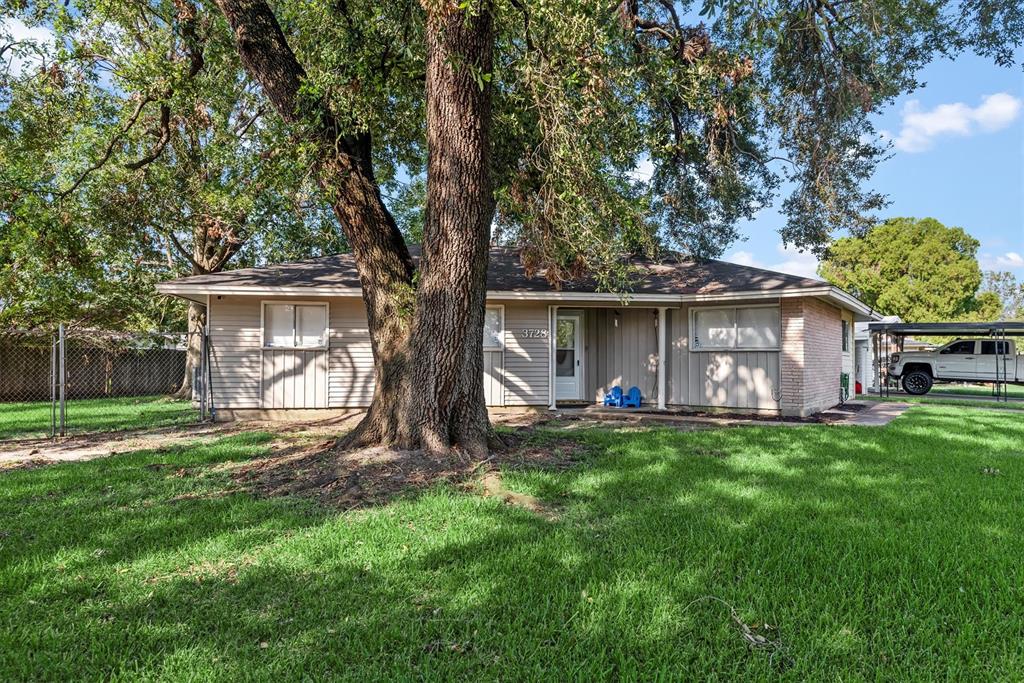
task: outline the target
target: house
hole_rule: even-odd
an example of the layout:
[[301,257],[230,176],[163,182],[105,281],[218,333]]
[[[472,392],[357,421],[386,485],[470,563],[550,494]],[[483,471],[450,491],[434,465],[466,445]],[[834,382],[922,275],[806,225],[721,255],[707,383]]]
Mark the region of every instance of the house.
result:
[[[697,262],[672,255],[656,262],[637,258],[633,263],[640,275],[629,296],[597,291],[593,282],[583,281],[554,289],[541,274],[528,275],[515,249],[493,248],[490,253],[485,334],[485,392],[488,405],[549,407],[598,402],[612,386],[639,387],[646,405],[659,408],[682,406],[807,416],[832,406],[841,400],[840,375],[854,375],[853,323],[876,319],[870,308],[849,294],[825,282],[714,260]],[[366,407],[371,400],[374,381],[372,352],[356,268],[351,255],[338,255],[290,263],[182,278],[160,284],[157,290],[207,305],[212,399],[222,418],[285,409],[333,409]]]

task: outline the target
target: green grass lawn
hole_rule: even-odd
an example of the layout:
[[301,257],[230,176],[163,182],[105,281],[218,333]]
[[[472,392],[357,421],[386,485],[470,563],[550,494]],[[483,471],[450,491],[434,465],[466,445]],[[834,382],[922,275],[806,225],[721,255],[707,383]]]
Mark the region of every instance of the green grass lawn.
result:
[[[298,498],[258,499],[234,492],[224,465],[264,454],[270,435],[249,432],[193,446],[0,474],[0,680],[48,679],[179,680],[523,680],[850,679],[1019,679],[1024,658],[1024,419],[1006,412],[919,405],[884,429],[816,425],[679,432],[667,428],[575,431],[591,450],[585,462],[570,470],[513,470],[504,474],[506,488],[539,497],[561,512],[555,520],[453,487],[439,487],[374,509],[339,513]],[[748,628],[782,647],[750,648],[725,603]]]
[[[992,388],[987,386],[973,385],[941,384],[934,385],[932,392],[985,397],[992,397]],[[1024,397],[1024,386],[1011,384],[1006,386],[1006,394],[1011,397]]]
[[945,396],[929,394],[922,396],[915,396],[903,393],[892,392],[888,397],[880,397],[876,395],[868,394],[857,395],[857,400],[880,401],[886,401],[939,406],[952,406],[1024,411],[1024,402],[1011,400],[1004,402],[993,399],[989,401],[973,398],[960,398],[954,395]]
[[[189,401],[174,400],[161,396],[145,396],[141,397],[70,400],[66,402],[66,433],[76,433],[120,430],[181,424],[195,421],[198,415]],[[37,437],[49,435],[51,420],[51,402],[22,402],[18,403],[0,403],[0,440],[15,437]]]

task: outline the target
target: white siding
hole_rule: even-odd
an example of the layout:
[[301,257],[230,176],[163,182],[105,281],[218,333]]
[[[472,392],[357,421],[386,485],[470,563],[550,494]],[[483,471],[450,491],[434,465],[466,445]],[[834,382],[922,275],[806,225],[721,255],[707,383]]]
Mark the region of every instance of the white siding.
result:
[[212,296],[210,303],[210,318],[211,387],[215,406],[227,408],[261,408],[261,362],[260,299],[253,297],[225,296]]
[[505,339],[504,374],[505,404],[511,406],[534,405],[548,405],[549,363],[549,339],[539,336],[530,336],[527,330],[548,329],[548,305],[541,303],[506,302],[505,307]]
[[331,333],[329,366],[328,407],[367,407],[371,402],[375,383],[372,347],[363,303],[360,298],[331,298],[330,303],[330,329]]

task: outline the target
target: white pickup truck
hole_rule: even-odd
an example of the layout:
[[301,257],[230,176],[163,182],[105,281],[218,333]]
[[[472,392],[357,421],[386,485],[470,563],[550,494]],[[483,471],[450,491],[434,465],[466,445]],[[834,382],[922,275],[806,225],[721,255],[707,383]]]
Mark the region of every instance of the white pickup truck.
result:
[[989,339],[958,339],[932,351],[897,353],[891,355],[888,370],[889,376],[900,380],[906,393],[917,395],[926,394],[936,381],[959,381],[1024,383],[1024,356],[1017,355],[1014,341]]

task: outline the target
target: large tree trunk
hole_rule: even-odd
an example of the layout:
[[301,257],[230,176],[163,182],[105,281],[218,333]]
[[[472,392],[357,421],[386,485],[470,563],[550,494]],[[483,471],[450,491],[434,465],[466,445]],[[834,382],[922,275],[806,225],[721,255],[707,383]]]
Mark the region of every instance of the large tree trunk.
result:
[[202,335],[206,316],[205,305],[190,301],[188,307],[187,319],[188,323],[188,328],[186,347],[186,366],[183,381],[178,391],[174,394],[175,398],[184,399],[192,399],[194,390],[193,381],[194,368],[199,367],[202,341]]
[[[342,443],[348,447],[373,444],[440,451],[457,444],[474,451],[485,448],[488,429],[482,382],[482,340],[488,231],[493,210],[489,171],[490,87],[479,88],[469,65],[483,73],[490,73],[493,32],[489,5],[469,19],[453,2],[432,9],[428,86],[430,145],[428,213],[420,294],[413,287],[414,266],[401,233],[382,200],[372,167],[370,135],[344,133],[325,103],[302,98],[301,87],[305,74],[265,0],[216,0],[235,35],[239,54],[249,74],[256,79],[279,114],[316,142],[321,152],[316,174],[344,230],[358,267],[374,355],[376,387],[368,415]],[[414,334],[417,363],[409,355]],[[463,59],[453,65],[448,58]]]
[[424,246],[413,331],[413,376],[412,419],[422,448],[439,452],[454,445],[475,453],[486,452],[489,427],[483,388],[483,334],[489,237],[494,208],[490,168],[491,86],[482,79],[491,74],[494,38],[491,4],[486,0],[461,9],[451,0],[424,0],[428,7],[426,88],[428,164]]

